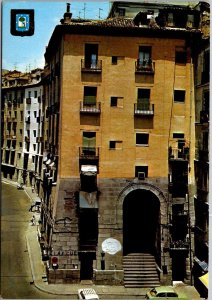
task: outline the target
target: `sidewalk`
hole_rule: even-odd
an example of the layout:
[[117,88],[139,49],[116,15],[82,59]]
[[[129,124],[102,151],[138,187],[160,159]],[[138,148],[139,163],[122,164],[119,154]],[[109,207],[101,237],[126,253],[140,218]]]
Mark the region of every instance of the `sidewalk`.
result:
[[[58,295],[77,295],[78,288],[86,288],[90,287],[94,288],[98,295],[101,297],[101,295],[125,295],[129,295],[129,299],[134,296],[144,296],[149,288],[126,288],[123,286],[106,286],[90,284],[48,284],[46,277],[44,264],[42,260],[41,252],[37,233],[38,226],[31,226],[30,224],[28,230],[26,234],[27,245],[31,267],[33,282],[36,287],[40,290],[47,293]],[[188,296],[188,300],[197,300],[201,299],[198,293],[193,286],[181,285],[180,290]],[[38,197],[36,193],[32,191],[31,187],[24,187],[25,191],[32,202]],[[17,183],[7,180],[3,179],[2,181],[12,185],[17,186]],[[37,222],[39,219],[41,214],[32,212],[34,213],[28,213],[35,215]]]

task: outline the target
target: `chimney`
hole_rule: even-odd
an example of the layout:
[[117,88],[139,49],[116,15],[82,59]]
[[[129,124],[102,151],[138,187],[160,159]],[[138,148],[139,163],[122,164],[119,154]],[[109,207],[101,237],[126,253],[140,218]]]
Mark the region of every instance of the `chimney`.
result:
[[70,14],[70,3],[67,3],[67,4],[66,12],[64,14],[64,18],[60,20],[61,24],[69,24],[71,22],[72,14],[71,12]]

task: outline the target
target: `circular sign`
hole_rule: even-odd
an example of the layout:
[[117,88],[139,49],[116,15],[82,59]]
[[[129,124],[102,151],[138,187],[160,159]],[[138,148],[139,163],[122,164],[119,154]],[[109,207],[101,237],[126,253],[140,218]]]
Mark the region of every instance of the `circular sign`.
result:
[[51,258],[52,264],[57,264],[58,262],[58,257],[53,257]]
[[113,238],[109,238],[104,241],[103,240],[102,246],[102,250],[106,253],[113,255],[120,251],[122,247],[121,248],[121,243],[117,240]]

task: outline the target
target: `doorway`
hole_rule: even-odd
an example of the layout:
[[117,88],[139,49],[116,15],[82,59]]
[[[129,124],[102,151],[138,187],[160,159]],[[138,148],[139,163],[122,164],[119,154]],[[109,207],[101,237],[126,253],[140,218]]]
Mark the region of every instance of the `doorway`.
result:
[[142,189],[137,189],[132,191],[125,197],[123,205],[123,255],[126,255],[130,253],[144,253],[144,252],[153,254],[155,256],[158,249],[156,249],[158,243],[157,238],[160,238],[160,222],[159,218],[160,212],[160,204],[159,200],[155,194],[148,190]]

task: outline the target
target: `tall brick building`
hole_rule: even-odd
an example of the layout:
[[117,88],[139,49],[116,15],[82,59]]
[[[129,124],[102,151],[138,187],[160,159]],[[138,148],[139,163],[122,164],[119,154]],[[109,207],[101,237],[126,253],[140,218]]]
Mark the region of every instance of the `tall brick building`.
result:
[[[200,38],[199,21],[199,12],[188,6],[158,4],[114,2],[108,18],[102,21],[82,20],[73,20],[68,6],[60,25],[56,26],[45,53],[46,66],[44,72],[44,104],[46,120],[43,133],[46,151],[43,159],[42,190],[41,236],[44,246],[50,257],[48,268],[48,282],[75,282],[85,279],[92,279],[95,283],[114,284],[125,284],[125,286],[152,286],[161,282],[168,283],[172,280],[185,280],[189,278],[192,260],[193,236],[191,229],[194,223],[193,199],[194,195],[194,107],[194,86],[193,59],[195,55],[195,46]],[[129,266],[134,261],[138,265],[147,255],[154,269],[147,281],[143,281],[145,271],[140,271],[135,282]],[[56,271],[52,263],[51,257],[57,257],[56,262]]]

